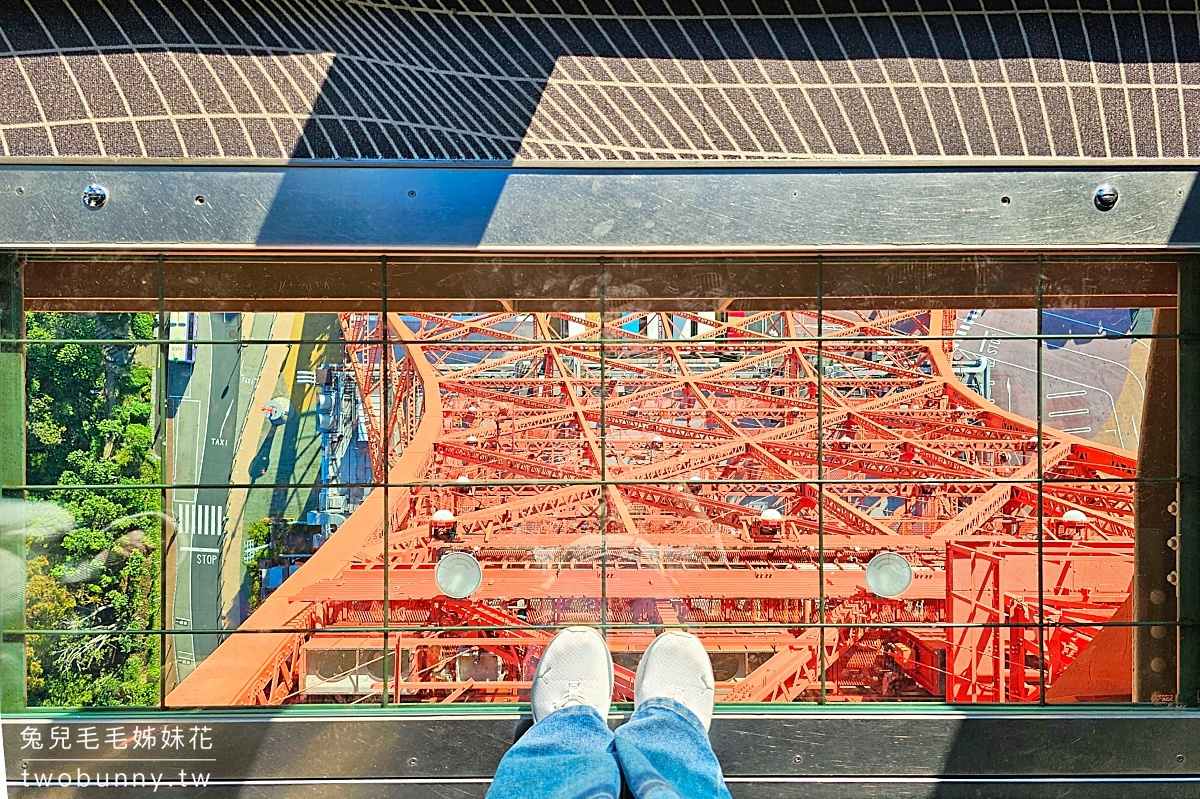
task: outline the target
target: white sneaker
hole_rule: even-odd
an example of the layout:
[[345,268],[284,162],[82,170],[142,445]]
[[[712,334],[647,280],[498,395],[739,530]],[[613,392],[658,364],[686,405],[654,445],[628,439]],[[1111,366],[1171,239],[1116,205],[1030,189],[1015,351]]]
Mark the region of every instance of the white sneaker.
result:
[[635,682],[635,710],[647,699],[658,697],[669,698],[682,704],[696,715],[707,731],[711,722],[715,698],[714,678],[711,661],[699,639],[693,634],[678,630],[670,630],[658,635],[646,651],[638,666]]
[[592,707],[604,718],[608,717],[614,686],[613,661],[606,642],[599,632],[592,627],[574,626],[561,630],[545,649],[536,669],[531,688],[532,715],[535,723],[556,710],[572,705],[584,705]]

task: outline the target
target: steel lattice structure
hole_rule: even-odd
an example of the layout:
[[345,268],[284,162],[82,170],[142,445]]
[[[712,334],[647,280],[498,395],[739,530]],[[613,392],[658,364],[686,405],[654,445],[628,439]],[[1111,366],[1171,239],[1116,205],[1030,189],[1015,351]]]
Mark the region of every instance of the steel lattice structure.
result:
[[[929,695],[954,701],[1030,701],[1050,689],[1130,595],[1133,572],[1133,493],[1134,455],[1043,427],[998,408],[961,384],[952,370],[954,311],[905,310],[860,312],[760,312],[741,316],[685,313],[571,314],[349,314],[341,320],[370,433],[377,480],[387,478],[330,540],[167,698],[171,705],[245,705],[387,696],[390,701],[514,700],[526,697],[535,662],[554,625],[603,622],[619,668],[615,699],[631,699],[635,659],[661,627],[692,626],[713,654],[720,701],[785,701],[815,696],[823,682],[827,699]],[[484,567],[482,586],[465,601],[440,594],[433,567],[446,549],[468,549]],[[899,599],[880,599],[866,589],[864,563],[883,549],[902,553],[914,567],[914,583]],[[433,529],[437,510],[454,514],[454,536]],[[1040,644],[1037,621],[1050,623]]]

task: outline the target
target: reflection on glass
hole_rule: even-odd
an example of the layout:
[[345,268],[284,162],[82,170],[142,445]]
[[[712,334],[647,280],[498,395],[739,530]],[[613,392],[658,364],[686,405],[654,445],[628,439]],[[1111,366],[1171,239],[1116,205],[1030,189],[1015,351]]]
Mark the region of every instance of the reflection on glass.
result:
[[[106,491],[60,489],[30,499],[62,507],[62,532],[28,553],[27,620],[48,628],[108,625],[115,631],[165,626],[167,706],[524,700],[543,645],[565,624],[603,625],[618,668],[614,699],[630,699],[637,661],[658,630],[681,626],[696,630],[711,655],[721,702],[948,700],[958,702],[1088,701],[1132,697],[1129,682],[1097,681],[1096,659],[1135,656],[1117,631],[1129,619],[1140,528],[1166,528],[1171,486],[1137,479],[1174,479],[1173,456],[1146,456],[1148,429],[1173,438],[1175,413],[1155,407],[1150,386],[1173,374],[1168,280],[1140,281],[1140,299],[1100,269],[1092,282],[1056,277],[1040,310],[1036,261],[897,262],[805,263],[727,279],[728,264],[681,265],[643,281],[628,263],[607,276],[610,303],[597,312],[595,270],[578,262],[579,285],[557,282],[545,263],[533,270],[552,293],[506,300],[472,295],[469,286],[510,285],[497,266],[465,262],[440,284],[413,262],[404,268],[421,285],[388,284],[389,309],[359,307],[376,281],[369,263],[346,290],[356,305],[312,313],[182,308],[188,286],[178,271],[165,328],[151,315],[145,363],[132,345],[30,344],[30,482],[119,485]],[[165,563],[167,618],[94,614],[81,590],[114,559]],[[248,278],[232,268],[204,293],[205,302]],[[139,608],[137,581],[126,581],[111,608]],[[677,302],[669,290],[693,274],[705,279]],[[163,483],[137,502],[121,483]],[[60,701],[31,671],[38,701]],[[37,658],[44,672],[61,654],[48,647]],[[91,673],[104,677],[121,665],[111,658]],[[137,539],[136,515],[155,520]],[[59,404],[80,420],[69,428]]]
[[[158,703],[158,636],[136,634],[158,626],[160,596],[159,556],[164,518],[159,508],[159,492],[131,488],[67,488],[33,492],[24,500],[0,500],[0,533],[21,536],[26,543],[24,596],[26,628],[38,631],[26,637],[26,699],[30,705],[73,706],[127,704],[146,705]],[[19,595],[7,581],[3,595],[6,619],[13,616],[11,604]],[[5,572],[11,574],[12,563],[0,560]]]

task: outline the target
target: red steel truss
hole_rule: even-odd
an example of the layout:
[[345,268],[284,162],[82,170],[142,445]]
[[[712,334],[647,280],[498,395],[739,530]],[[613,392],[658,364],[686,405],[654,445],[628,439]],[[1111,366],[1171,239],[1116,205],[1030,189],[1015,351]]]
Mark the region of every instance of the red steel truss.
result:
[[[370,432],[376,479],[388,478],[316,554],[168,696],[173,706],[277,704],[300,701],[355,701],[386,694],[389,701],[515,700],[526,697],[533,668],[553,625],[603,622],[618,668],[616,699],[630,699],[637,657],[661,627],[692,626],[712,654],[721,701],[787,701],[825,695],[829,699],[931,696],[956,701],[1034,701],[1053,686],[1130,595],[1133,570],[1133,493],[1134,455],[1037,426],[998,408],[961,384],[952,370],[954,311],[891,312],[628,313],[606,321],[587,314],[344,315],[347,348]],[[442,596],[433,574],[446,549],[469,550],[483,566],[483,585],[465,601]],[[884,549],[900,553],[914,566],[913,584],[899,599],[881,599],[866,589],[864,563]],[[453,540],[430,527],[438,509],[454,514]],[[1038,620],[1052,623],[1039,643]]]

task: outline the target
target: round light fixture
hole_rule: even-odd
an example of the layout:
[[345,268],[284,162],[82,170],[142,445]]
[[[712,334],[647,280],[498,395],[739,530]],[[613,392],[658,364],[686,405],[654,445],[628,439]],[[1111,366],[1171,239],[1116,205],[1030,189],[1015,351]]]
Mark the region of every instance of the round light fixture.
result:
[[456,599],[464,599],[480,588],[482,580],[482,568],[478,561],[471,554],[461,551],[454,551],[446,554],[440,559],[435,568],[435,579],[439,589],[447,596]]
[[911,584],[913,577],[912,565],[898,553],[885,551],[877,554],[868,563],[866,569],[866,579],[869,589],[878,596],[885,598],[894,598],[900,596]]

